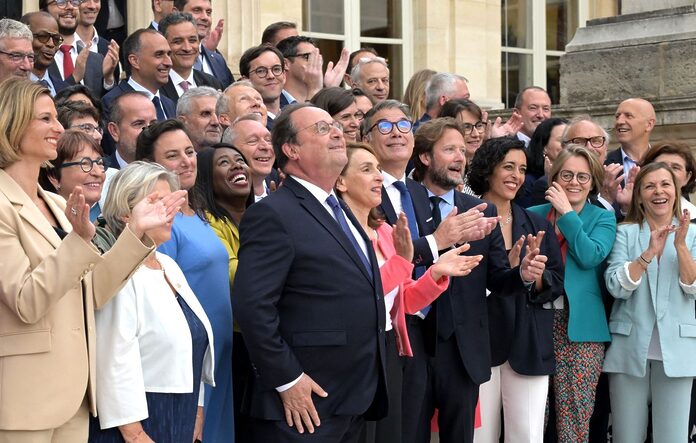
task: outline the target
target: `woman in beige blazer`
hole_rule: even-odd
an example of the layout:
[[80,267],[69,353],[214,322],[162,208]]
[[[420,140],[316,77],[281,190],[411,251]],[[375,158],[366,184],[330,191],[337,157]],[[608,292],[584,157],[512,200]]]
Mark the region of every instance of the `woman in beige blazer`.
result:
[[89,221],[89,208],[80,187],[76,188],[67,200],[42,190],[37,183],[40,166],[56,156],[56,142],[64,130],[56,119],[56,111],[48,89],[24,79],[12,78],[0,83],[0,252],[3,256],[0,260],[0,443],[49,442],[87,442],[88,410],[95,412],[95,386],[89,375],[94,373],[94,309],[103,306],[127,280],[153,249],[152,242],[143,234],[146,230],[169,223],[184,200],[179,193],[161,201],[153,194],[134,209],[130,222],[109,253],[101,256],[90,242],[96,229]]

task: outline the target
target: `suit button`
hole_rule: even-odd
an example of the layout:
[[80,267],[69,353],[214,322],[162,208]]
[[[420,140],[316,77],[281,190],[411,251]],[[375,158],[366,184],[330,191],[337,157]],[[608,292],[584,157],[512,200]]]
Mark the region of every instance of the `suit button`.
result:
[[383,330],[384,329],[380,327],[379,326],[378,331],[380,334],[384,332]]

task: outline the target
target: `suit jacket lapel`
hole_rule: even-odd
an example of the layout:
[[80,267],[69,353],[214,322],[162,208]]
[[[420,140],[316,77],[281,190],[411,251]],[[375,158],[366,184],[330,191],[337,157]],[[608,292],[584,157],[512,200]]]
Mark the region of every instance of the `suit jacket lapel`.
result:
[[406,183],[413,205],[420,236],[430,235],[433,231],[432,224],[427,221],[432,218],[432,212],[426,189],[419,183],[414,180],[407,178]]
[[[531,225],[526,213],[521,207],[513,203],[512,206],[513,222],[512,229],[512,245],[514,246],[515,243],[520,237],[525,236],[529,233],[534,233],[534,227]],[[526,245],[526,239],[520,252],[520,258],[525,257],[527,244]],[[549,235],[553,233],[547,233],[544,235]]]
[[386,218],[387,222],[391,225],[393,225],[396,223],[397,217],[394,207],[393,207],[390,199],[385,187],[382,185],[382,201],[379,207]]
[[[648,266],[646,274],[648,280],[653,306],[657,306],[656,302],[658,270],[658,263],[656,256]],[[643,224],[639,226],[639,243],[640,247],[639,254],[646,250],[648,248],[650,240],[650,229],[646,221]]]
[[[337,222],[328,212],[321,202],[320,202],[308,191],[291,177],[287,177],[283,184],[289,188],[299,199],[300,205],[327,230],[342,247],[368,280],[373,284],[373,279],[369,274],[362,261],[357,254],[357,252]],[[350,211],[346,211],[349,221],[355,224],[355,219]],[[366,239],[360,228],[359,231],[368,244],[368,251],[370,243],[369,239]]]

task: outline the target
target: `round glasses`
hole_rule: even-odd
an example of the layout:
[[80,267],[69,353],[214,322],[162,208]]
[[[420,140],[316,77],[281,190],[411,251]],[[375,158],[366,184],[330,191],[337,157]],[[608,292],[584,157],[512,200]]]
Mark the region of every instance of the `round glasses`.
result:
[[54,0],[47,3],[47,6],[52,4],[56,4],[59,8],[65,8],[69,2],[73,7],[78,7],[82,4],[84,0]]
[[78,124],[70,126],[70,129],[79,129],[83,132],[90,134],[96,132],[102,135],[103,135],[103,129],[99,126],[88,123],[84,123],[82,124]]
[[103,169],[105,169],[105,160],[102,156],[96,159],[92,159],[88,157],[85,157],[80,160],[73,162],[66,162],[57,167],[61,169],[64,168],[74,166],[80,166],[81,170],[86,173],[91,172],[95,163]]
[[582,172],[577,173],[573,173],[572,171],[567,170],[563,170],[557,175],[560,179],[567,183],[571,182],[576,177],[578,184],[587,184],[591,179],[591,174]]
[[311,125],[297,131],[296,134],[307,129],[314,128],[318,135],[325,135],[330,132],[331,128],[335,128],[342,132],[343,132],[343,126],[338,121],[329,122],[321,120]]
[[250,71],[250,73],[254,73],[260,78],[267,78],[269,71],[276,77],[281,75],[285,71],[281,65],[275,65],[270,68],[264,67],[259,67],[255,69]]
[[33,33],[33,37],[37,39],[40,42],[45,44],[51,39],[56,47],[57,46],[61,45],[65,39],[59,34],[51,33],[46,31],[42,31],[34,34]]
[[586,146],[588,141],[592,147],[597,148],[601,148],[605,143],[607,139],[603,136],[597,136],[593,137],[588,137],[590,138],[582,137],[577,137],[564,141],[562,145],[575,144]]
[[464,130],[464,134],[467,135],[469,134],[475,129],[480,133],[485,131],[487,125],[484,121],[479,121],[474,124],[466,123],[462,124]]
[[409,120],[404,118],[397,121],[398,122],[393,122],[386,120],[380,120],[371,126],[366,132],[367,133],[371,132],[376,126],[378,132],[384,135],[389,135],[393,130],[395,126],[400,133],[409,133],[412,129],[413,123]]

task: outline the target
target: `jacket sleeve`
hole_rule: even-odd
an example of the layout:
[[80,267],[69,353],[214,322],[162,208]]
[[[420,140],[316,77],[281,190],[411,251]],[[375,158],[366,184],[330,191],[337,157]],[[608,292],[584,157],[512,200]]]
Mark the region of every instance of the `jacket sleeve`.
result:
[[568,244],[567,254],[571,255],[573,259],[581,269],[589,270],[597,267],[604,261],[611,251],[616,233],[616,223],[615,216],[610,212],[602,209],[598,217],[588,233],[583,228],[583,221],[575,211],[571,211],[560,217],[557,221],[557,225],[559,229],[563,234]]
[[634,254],[629,250],[628,241],[629,230],[631,226],[628,225],[619,227],[613,247],[607,261],[608,266],[605,272],[605,281],[608,292],[614,297],[618,299],[627,299],[632,296],[638,285],[626,283],[631,283],[627,275],[625,264],[635,259]]

